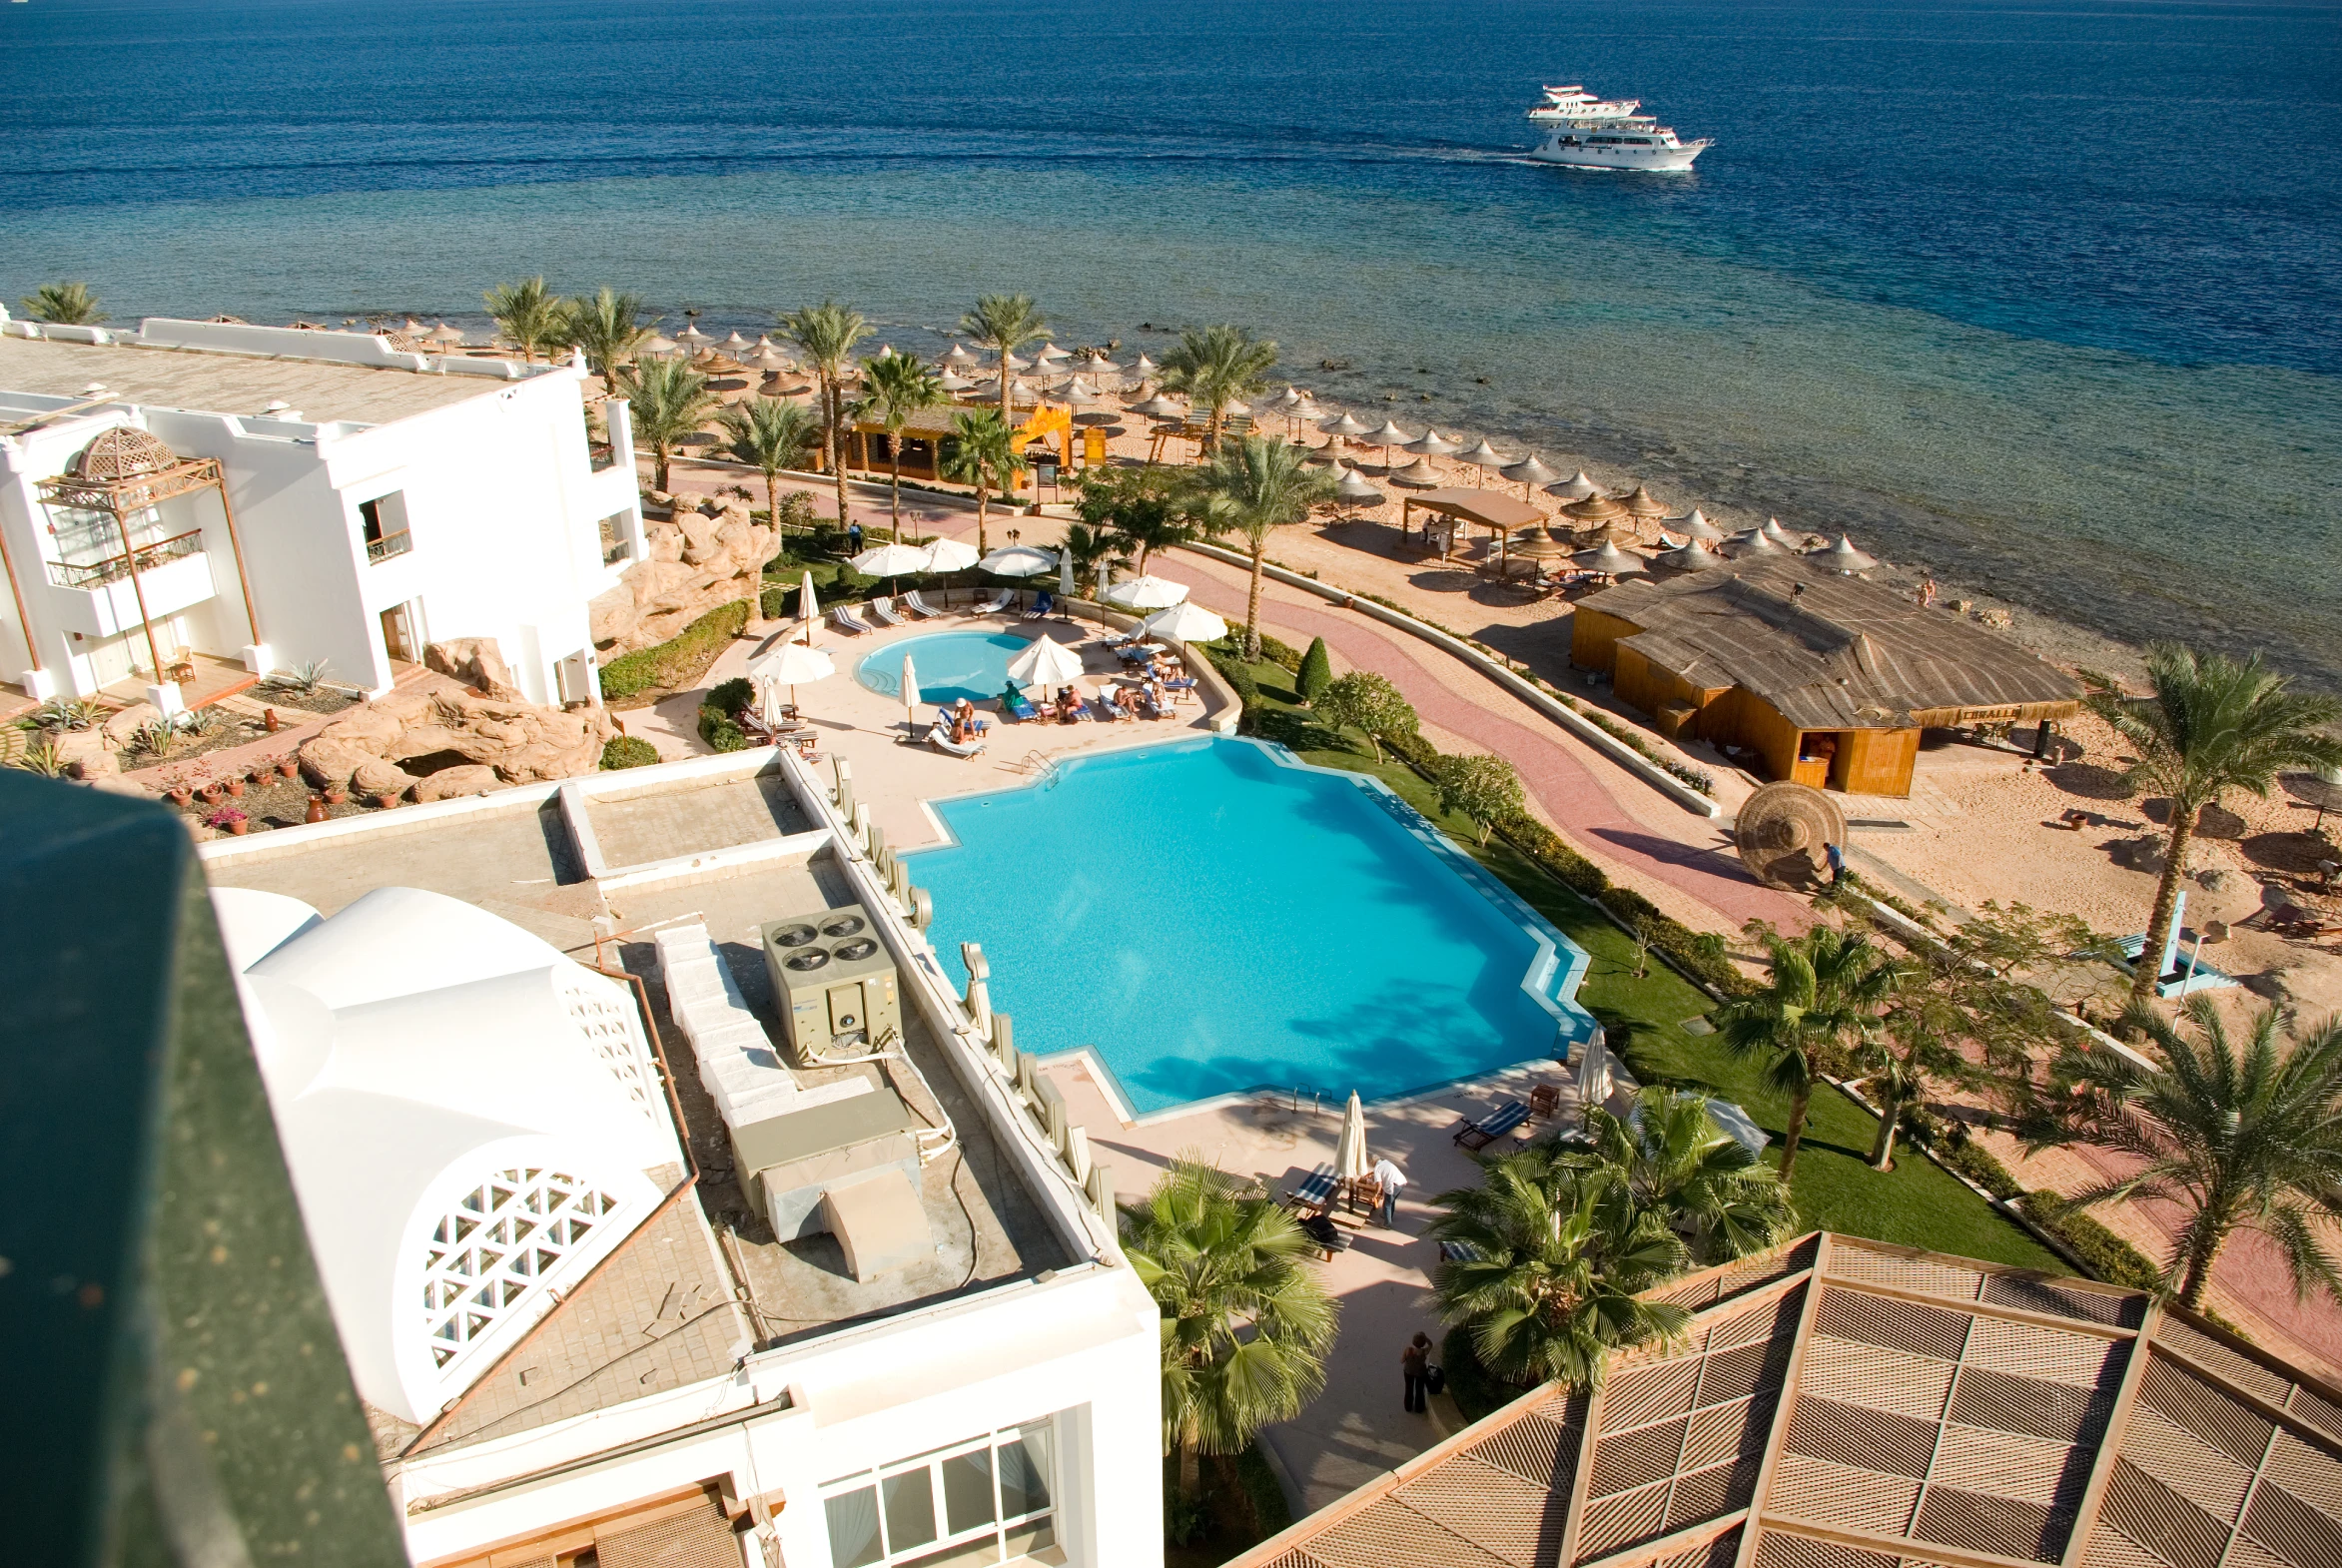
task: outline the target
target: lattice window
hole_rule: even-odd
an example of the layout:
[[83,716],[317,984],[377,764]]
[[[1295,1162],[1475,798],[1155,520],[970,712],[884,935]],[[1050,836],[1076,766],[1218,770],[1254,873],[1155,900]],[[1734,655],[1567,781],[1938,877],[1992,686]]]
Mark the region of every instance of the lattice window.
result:
[[644,1117],[655,1125],[661,1120],[660,1093],[652,1062],[632,1007],[615,1002],[579,984],[564,985],[564,1000],[581,1039]]
[[534,1168],[501,1171],[460,1199],[434,1229],[425,1258],[423,1313],[435,1366],[445,1367],[486,1335],[544,1283],[617,1206],[617,1199],[579,1177],[558,1172]]

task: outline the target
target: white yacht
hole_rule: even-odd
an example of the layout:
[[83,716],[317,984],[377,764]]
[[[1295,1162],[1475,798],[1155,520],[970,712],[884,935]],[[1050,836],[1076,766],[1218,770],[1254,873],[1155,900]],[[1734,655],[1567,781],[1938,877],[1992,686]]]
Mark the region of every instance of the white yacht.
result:
[[1581,86],[1545,87],[1545,101],[1527,111],[1528,120],[1547,129],[1546,140],[1529,154],[1535,159],[1576,167],[1668,172],[1689,171],[1699,155],[1712,144],[1710,139],[1681,140],[1673,129],[1659,125],[1654,117],[1637,114],[1640,100],[1598,100]]

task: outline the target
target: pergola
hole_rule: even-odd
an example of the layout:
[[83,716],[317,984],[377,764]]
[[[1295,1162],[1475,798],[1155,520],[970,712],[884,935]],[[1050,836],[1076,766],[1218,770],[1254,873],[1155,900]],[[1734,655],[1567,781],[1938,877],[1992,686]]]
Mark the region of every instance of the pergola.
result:
[[[1494,491],[1446,486],[1407,496],[1402,500],[1401,537],[1411,528],[1412,511],[1419,508],[1445,518],[1479,524],[1503,536],[1516,528],[1545,521],[1544,515],[1535,505]],[[1441,559],[1445,559],[1453,545],[1453,526],[1444,531],[1441,543]]]
[[[152,433],[120,424],[102,432],[74,458],[64,474],[40,482],[37,490],[45,506],[102,513],[111,519],[121,553],[92,564],[89,585],[100,586],[126,575],[130,580],[157,680],[163,679],[164,667],[139,574],[201,547],[201,527],[133,548],[127,530],[132,516],[174,498],[208,489],[217,492],[225,517],[253,644],[262,643],[249,578],[220,459],[182,457]],[[11,590],[17,586],[10,564]]]

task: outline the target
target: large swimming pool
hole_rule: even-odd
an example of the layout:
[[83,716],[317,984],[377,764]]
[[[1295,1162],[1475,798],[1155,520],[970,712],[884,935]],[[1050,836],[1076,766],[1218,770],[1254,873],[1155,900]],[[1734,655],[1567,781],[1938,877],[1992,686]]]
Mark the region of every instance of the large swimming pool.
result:
[[900,698],[902,660],[910,654],[923,701],[932,704],[952,703],[964,699],[980,703],[997,699],[1005,688],[1008,662],[1029,644],[1030,639],[1002,632],[960,631],[922,635],[890,643],[865,656],[856,667],[855,678],[863,687],[891,698]]
[[1111,1071],[1131,1111],[1140,1116],[1272,1085],[1380,1100],[1526,1061],[1573,1055],[1594,1024],[1574,1000],[1586,955],[1375,781],[1301,765],[1281,748],[1250,740],[1202,737],[1070,760],[1038,785],[936,804],[957,843],[914,856],[913,879],[934,893],[934,941],[950,973],[965,986],[959,943],[980,941],[990,963],[993,1006],[1015,1016],[1019,1046],[1043,1056],[1087,1048]]

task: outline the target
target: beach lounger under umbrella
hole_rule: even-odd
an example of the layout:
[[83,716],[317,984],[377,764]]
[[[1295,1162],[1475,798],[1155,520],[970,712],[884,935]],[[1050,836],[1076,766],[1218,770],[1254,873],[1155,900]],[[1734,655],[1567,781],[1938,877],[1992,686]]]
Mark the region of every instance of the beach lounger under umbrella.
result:
[[1006,672],[1010,678],[1025,686],[1056,686],[1070,683],[1085,672],[1081,656],[1062,642],[1043,636],[1036,639],[1009,661]]
[[788,710],[797,706],[796,686],[827,678],[836,672],[831,656],[794,640],[784,640],[749,660],[744,672],[757,693],[759,707],[768,723],[779,723],[783,708],[773,695],[786,687]]
[[1140,610],[1162,609],[1186,600],[1189,590],[1187,585],[1149,574],[1129,579],[1105,589],[1105,601],[1121,608]]
[[1215,641],[1227,635],[1227,625],[1221,618],[1189,601],[1182,601],[1146,618],[1141,624],[1141,630],[1153,637],[1180,644]]
[[1599,488],[1581,468],[1568,479],[1549,486],[1548,493],[1566,500],[1582,500],[1599,493]]

